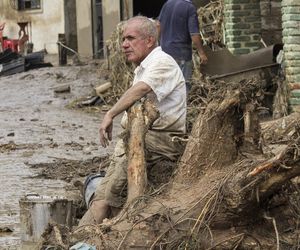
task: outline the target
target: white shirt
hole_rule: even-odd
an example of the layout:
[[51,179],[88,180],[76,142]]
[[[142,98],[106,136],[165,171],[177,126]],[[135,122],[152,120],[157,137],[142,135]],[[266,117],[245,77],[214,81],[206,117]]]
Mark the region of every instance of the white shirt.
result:
[[162,51],[161,47],[157,47],[148,55],[134,71],[135,75],[133,82],[133,85],[141,81],[149,85],[155,94],[158,109],[160,113],[160,116],[154,123],[151,130],[162,130],[172,132],[186,132],[186,87],[184,78],[182,72],[174,59],[166,53]]

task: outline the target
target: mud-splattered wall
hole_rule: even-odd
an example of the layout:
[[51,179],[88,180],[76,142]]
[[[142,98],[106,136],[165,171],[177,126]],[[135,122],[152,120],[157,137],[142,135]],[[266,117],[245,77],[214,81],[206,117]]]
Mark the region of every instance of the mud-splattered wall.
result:
[[45,0],[41,1],[42,4],[41,9],[31,10],[19,11],[13,8],[12,1],[8,0],[0,0],[0,23],[5,22],[4,36],[13,39],[18,39],[18,33],[19,29],[18,22],[30,22],[29,30],[30,40],[34,45],[34,52],[43,49],[47,49],[48,53],[57,53],[57,45],[58,33],[65,33],[64,14],[64,1],[58,0]]

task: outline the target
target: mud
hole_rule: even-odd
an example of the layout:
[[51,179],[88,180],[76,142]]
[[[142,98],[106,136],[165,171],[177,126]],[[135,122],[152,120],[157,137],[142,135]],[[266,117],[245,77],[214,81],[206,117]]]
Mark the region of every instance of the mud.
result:
[[[77,66],[58,67],[38,69],[7,77],[0,77],[0,180],[2,188],[0,194],[0,249],[20,249],[19,199],[27,194],[34,193],[42,195],[57,195],[76,200],[79,196],[79,191],[73,184],[73,180],[78,177],[83,178],[92,172],[97,171],[103,161],[111,152],[114,146],[115,138],[110,146],[105,149],[100,147],[98,135],[98,127],[104,112],[100,107],[88,113],[81,109],[71,109],[67,107],[70,102],[91,95],[94,87],[106,80],[106,76],[99,74],[100,64],[93,62],[83,66]],[[70,84],[70,93],[55,94],[54,89],[62,84]],[[119,122],[115,122],[114,137],[120,132]]]

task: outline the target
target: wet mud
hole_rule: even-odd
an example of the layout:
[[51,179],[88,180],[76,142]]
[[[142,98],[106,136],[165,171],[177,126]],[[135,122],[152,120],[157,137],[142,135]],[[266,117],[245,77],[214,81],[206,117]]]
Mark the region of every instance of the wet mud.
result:
[[[98,127],[104,114],[99,107],[96,112],[88,113],[81,109],[71,109],[66,106],[75,99],[85,97],[92,93],[93,88],[106,80],[99,73],[99,65],[94,63],[83,66],[58,67],[38,69],[7,77],[0,77],[0,180],[1,184],[0,201],[0,249],[20,249],[21,241],[20,237],[19,210],[19,199],[28,194],[34,194],[54,196],[63,196],[70,199],[79,199],[79,189],[73,185],[76,178],[84,178],[91,173],[96,172],[112,150],[114,146],[115,138],[111,145],[105,149],[100,146],[98,134]],[[55,93],[54,89],[61,84],[70,84],[70,92],[61,94]],[[115,122],[114,137],[120,132],[119,122]]]

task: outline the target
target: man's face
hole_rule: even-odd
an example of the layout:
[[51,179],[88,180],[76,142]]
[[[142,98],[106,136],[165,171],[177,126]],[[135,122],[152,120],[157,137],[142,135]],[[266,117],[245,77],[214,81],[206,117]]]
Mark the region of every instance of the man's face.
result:
[[122,47],[128,61],[131,62],[136,63],[134,64],[139,65],[150,52],[151,52],[153,44],[153,38],[149,37],[146,37],[141,34],[140,33],[136,27],[137,23],[133,23],[126,26],[124,31],[123,34],[123,40]]

